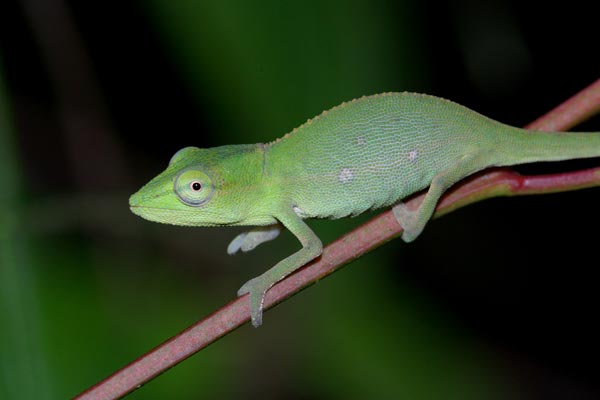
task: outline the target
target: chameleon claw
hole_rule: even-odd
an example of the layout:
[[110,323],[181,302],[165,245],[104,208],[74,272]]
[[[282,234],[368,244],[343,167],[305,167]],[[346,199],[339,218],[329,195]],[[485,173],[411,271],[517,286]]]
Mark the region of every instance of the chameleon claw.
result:
[[242,296],[249,293],[249,295],[251,322],[254,327],[259,327],[262,323],[262,317],[264,300],[267,289],[268,290],[269,286],[264,285],[263,281],[258,277],[250,280],[243,285],[237,292],[238,296]]

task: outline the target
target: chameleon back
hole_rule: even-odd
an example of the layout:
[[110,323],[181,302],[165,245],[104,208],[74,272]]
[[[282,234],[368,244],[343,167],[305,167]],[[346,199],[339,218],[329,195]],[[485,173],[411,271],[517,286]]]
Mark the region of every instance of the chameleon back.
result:
[[453,165],[467,152],[494,146],[483,141],[494,141],[494,133],[502,125],[458,104],[432,96],[408,93],[389,93],[361,98],[338,106],[307,122],[286,136],[271,143],[267,149],[265,170],[267,178],[277,183],[274,187],[286,188],[284,193],[302,218],[319,217],[339,218],[390,205],[407,196],[428,186],[435,175]]

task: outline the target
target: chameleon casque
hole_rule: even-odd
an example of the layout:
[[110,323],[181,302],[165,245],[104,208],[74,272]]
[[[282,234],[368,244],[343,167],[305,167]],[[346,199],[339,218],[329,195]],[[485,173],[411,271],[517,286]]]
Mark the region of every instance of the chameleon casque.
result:
[[[487,167],[600,156],[600,133],[551,133],[527,131],[497,122],[456,103],[429,95],[409,93],[384,93],[350,101],[324,112],[281,138],[266,144],[229,145],[205,149],[186,146],[172,157],[166,170],[153,179],[129,199],[132,212],[148,220],[175,225],[198,226],[244,225],[258,227],[235,237],[227,252],[247,251],[276,237],[283,226],[293,233],[302,244],[302,248],[241,287],[237,295],[249,294],[252,323],[258,327],[262,322],[262,306],[265,293],[275,283],[321,254],[322,242],[303,220],[310,218],[340,218],[391,205],[394,215],[404,230],[401,238],[407,242],[414,240],[423,230],[444,191],[460,180]],[[430,188],[418,210],[409,211],[400,200],[425,188]]]

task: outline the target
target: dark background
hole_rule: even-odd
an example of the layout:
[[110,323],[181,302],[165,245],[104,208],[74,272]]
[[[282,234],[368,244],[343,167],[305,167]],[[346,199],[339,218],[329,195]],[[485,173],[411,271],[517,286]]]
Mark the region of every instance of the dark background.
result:
[[[152,224],[129,214],[127,197],[165,167],[173,152],[183,147],[271,141],[323,110],[349,99],[383,91],[419,91],[449,98],[510,125],[523,126],[599,78],[597,13],[588,2],[572,1],[558,7],[511,1],[398,2],[365,0],[290,3],[275,1],[222,1],[70,2],[29,0],[3,3],[0,14],[0,218],[0,398],[65,398],[76,394],[230,300],[240,285],[298,248],[289,234],[244,256],[227,257],[224,250],[238,228],[183,228]],[[133,393],[130,398],[355,398],[470,399],[493,398],[535,399],[598,398],[597,237],[599,190],[590,189],[571,193],[485,201],[431,223],[416,243],[392,242],[267,313],[261,329],[244,327]],[[316,221],[311,224],[326,244],[369,216],[341,221]],[[522,173],[547,173],[596,166],[598,159],[517,167]],[[576,129],[600,131],[600,121],[597,116]]]

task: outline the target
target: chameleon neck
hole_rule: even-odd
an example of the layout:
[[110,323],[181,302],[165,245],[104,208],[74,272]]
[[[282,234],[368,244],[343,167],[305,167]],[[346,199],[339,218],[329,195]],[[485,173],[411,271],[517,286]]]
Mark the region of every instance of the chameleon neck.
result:
[[528,163],[542,161],[558,161],[572,159],[600,157],[600,132],[592,132],[588,133],[578,132],[549,132],[531,131],[515,128],[511,128],[510,132],[500,134],[506,146],[499,146],[511,154],[502,154],[502,160],[498,165],[510,165]]

